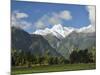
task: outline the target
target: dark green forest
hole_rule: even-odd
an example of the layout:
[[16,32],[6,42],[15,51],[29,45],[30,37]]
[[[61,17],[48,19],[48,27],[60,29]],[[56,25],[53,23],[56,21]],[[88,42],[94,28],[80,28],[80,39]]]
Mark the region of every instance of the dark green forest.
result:
[[60,57],[54,56],[56,57],[50,56],[48,52],[43,56],[38,56],[31,54],[33,53],[27,52],[27,53],[20,50],[19,51],[19,52],[15,50],[12,51],[12,54],[11,59],[12,57],[11,63],[12,61],[11,65],[14,66],[25,66],[29,67],[36,66],[47,65],[62,64],[67,64],[82,63],[95,63],[96,59],[95,61],[95,54],[94,56],[93,52],[89,52],[89,50],[87,49],[83,50],[77,50],[79,51],[75,50],[70,54],[69,59],[65,59],[64,57]]

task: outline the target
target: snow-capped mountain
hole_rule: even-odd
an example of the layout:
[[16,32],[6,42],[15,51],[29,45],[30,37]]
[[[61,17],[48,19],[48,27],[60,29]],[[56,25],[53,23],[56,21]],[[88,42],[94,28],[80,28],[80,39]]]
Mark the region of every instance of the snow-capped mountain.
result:
[[95,25],[88,25],[90,26],[83,27],[77,30],[77,32],[87,33],[91,33],[95,32]]
[[46,28],[43,30],[37,30],[34,32],[33,33],[33,34],[46,35],[51,34],[55,36],[60,39],[60,38],[64,38],[70,34],[74,31],[78,33],[88,33],[95,32],[95,30],[94,26],[91,25],[77,29],[78,28],[68,27],[64,27],[60,24],[56,25],[54,25],[51,29],[47,28]]
[[74,48],[78,48],[82,50],[83,49],[94,47],[95,47],[95,43],[96,39],[95,36],[96,38],[95,31],[95,26],[91,25],[77,29],[78,28],[68,27],[64,27],[60,24],[56,25],[54,25],[51,29],[47,28],[43,30],[38,30],[33,33],[33,34],[37,34],[42,35],[47,41],[48,39],[48,41],[52,47],[56,49],[60,54],[61,52],[61,56],[62,54],[66,59],[68,58],[70,53],[71,53]]
[[56,25],[54,25],[51,29],[47,28],[46,28],[43,30],[38,30],[34,32],[34,34],[38,34],[43,35],[53,34],[55,36],[59,38],[62,38],[60,37],[64,38],[74,30],[74,28],[70,27],[64,27],[60,24]]

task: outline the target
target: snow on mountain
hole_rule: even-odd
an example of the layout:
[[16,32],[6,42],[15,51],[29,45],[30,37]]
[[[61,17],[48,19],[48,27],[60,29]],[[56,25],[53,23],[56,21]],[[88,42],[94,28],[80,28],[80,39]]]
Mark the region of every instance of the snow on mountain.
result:
[[60,24],[56,25],[54,25],[51,29],[47,28],[46,28],[43,30],[38,30],[33,33],[34,34],[44,35],[43,36],[47,41],[48,39],[49,44],[60,53],[67,59],[68,58],[70,53],[71,53],[74,48],[78,48],[82,50],[93,47],[94,45],[95,47],[95,26],[91,25],[84,27],[78,29],[78,28],[69,27],[65,27]]
[[51,30],[48,28],[43,29],[45,30],[37,30],[34,32],[32,33],[34,34],[45,35],[49,34],[50,32],[51,34]]
[[62,38],[60,37],[64,38],[74,30],[74,29],[70,27],[68,28],[69,27],[64,27],[60,24],[56,25],[54,25],[51,29],[47,28],[46,28],[43,30],[37,30],[34,32],[33,33],[33,34],[37,34],[42,35],[52,34],[57,37],[60,38]]
[[88,26],[84,27],[83,27],[77,30],[77,32],[89,33],[94,32],[95,32],[95,26],[91,25]]
[[74,31],[78,33],[88,33],[95,32],[95,29],[93,25],[91,25],[77,29],[78,28],[68,27],[64,27],[60,24],[56,24],[58,25],[54,25],[51,29],[47,28],[46,28],[43,30],[37,30],[34,32],[33,33],[33,34],[37,34],[42,35],[52,34],[57,37],[60,38],[64,38],[70,34]]
[[55,25],[51,28],[51,32],[57,37],[59,37],[59,35],[63,37],[64,38],[74,30],[75,29],[71,28],[64,27],[60,24],[56,25]]

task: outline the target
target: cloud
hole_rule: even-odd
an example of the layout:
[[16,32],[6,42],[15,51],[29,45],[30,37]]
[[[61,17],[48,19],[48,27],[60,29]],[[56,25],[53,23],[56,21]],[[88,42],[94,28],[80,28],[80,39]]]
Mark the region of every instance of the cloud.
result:
[[61,19],[68,20],[72,19],[71,13],[69,11],[65,10],[63,11],[61,11],[58,15]]
[[89,15],[89,19],[91,23],[90,25],[83,27],[79,29],[79,32],[95,32],[95,26],[96,28],[95,23],[95,16],[96,18],[95,11],[95,6],[86,6],[86,10],[88,11]]
[[48,18],[48,22],[52,25],[56,25],[57,24],[62,23],[62,20],[57,13],[52,13],[52,16]]
[[49,22],[53,25],[60,24],[64,21],[62,20],[71,20],[72,18],[71,13],[67,10],[63,10],[65,11],[61,11],[57,13],[52,13],[52,17],[49,18]]
[[43,21],[39,21],[35,23],[35,26],[37,29],[41,29],[45,28],[45,23],[44,25]]
[[14,10],[13,15],[14,13],[17,19],[28,18],[29,16],[29,15],[25,13],[17,11],[15,11]]
[[89,19],[92,25],[95,25],[95,20],[96,14],[95,16],[96,9],[95,11],[95,6],[87,6],[86,8],[89,13]]
[[30,28],[31,28],[32,24],[28,22],[25,20],[24,19],[29,17],[29,15],[25,13],[17,11],[13,11],[15,12],[12,12],[11,19],[11,26],[18,27],[26,30]]
[[44,29],[48,23],[48,21],[47,21],[49,17],[48,15],[43,15],[42,17],[37,20],[34,24],[35,28],[38,29]]
[[71,15],[70,11],[66,10],[65,10],[58,12],[54,12],[44,15],[35,23],[33,24],[37,27],[36,28],[40,29],[44,29],[46,26],[51,25],[62,24],[63,22],[63,20],[71,20],[72,19],[72,15]]
[[61,23],[61,20],[60,19],[55,17],[51,17],[50,19],[49,17],[49,22],[51,25],[55,25]]

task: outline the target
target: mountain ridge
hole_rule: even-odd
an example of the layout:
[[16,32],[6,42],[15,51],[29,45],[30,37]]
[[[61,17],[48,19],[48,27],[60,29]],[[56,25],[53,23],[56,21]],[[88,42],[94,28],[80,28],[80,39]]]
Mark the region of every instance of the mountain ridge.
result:
[[45,29],[43,30],[39,30],[39,32],[37,31],[32,34],[36,34],[41,35],[46,39],[47,39],[51,46],[57,50],[55,51],[57,51],[63,55],[66,59],[68,58],[70,53],[72,52],[74,48],[79,48],[81,50],[87,49],[93,47],[95,47],[96,42],[95,44],[96,38],[95,30],[94,26],[91,25],[84,27],[78,29],[70,27],[63,27],[63,26],[59,24],[57,25],[56,25],[50,29],[48,28],[47,27],[45,31]]
[[46,56],[44,55],[48,52],[50,56],[61,56],[61,57],[63,56],[59,53],[53,48],[51,46],[48,42],[44,37],[40,35],[32,34],[32,35],[21,29],[20,28],[12,27],[11,35],[12,39],[11,37],[12,42],[11,40],[12,45],[11,46],[12,52],[15,50],[18,52],[22,51],[26,53],[28,52],[32,52],[30,53],[33,54],[37,56]]
[[60,24],[56,24],[58,25],[54,25],[52,28],[48,29],[50,28],[46,28],[42,30],[43,29],[37,30],[34,32],[33,33],[33,34],[37,34],[45,36],[46,35],[51,34],[59,38],[65,38],[66,37],[74,31],[78,33],[90,33],[95,32],[95,29],[93,25],[91,25],[84,27],[77,29],[79,28],[69,27],[65,27]]

